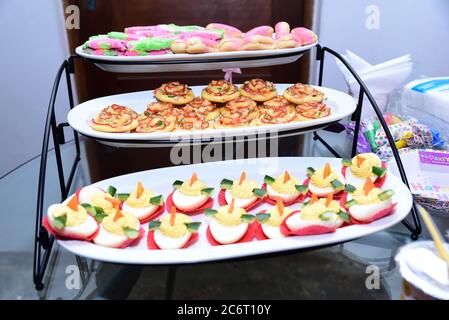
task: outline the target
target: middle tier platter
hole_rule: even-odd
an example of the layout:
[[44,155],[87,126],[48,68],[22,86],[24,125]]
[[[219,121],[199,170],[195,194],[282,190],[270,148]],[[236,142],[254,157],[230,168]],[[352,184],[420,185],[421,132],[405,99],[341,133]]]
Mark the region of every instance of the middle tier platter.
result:
[[[233,138],[258,139],[282,137],[302,134],[322,128],[339,121],[353,113],[357,107],[354,99],[346,93],[325,87],[311,86],[324,94],[325,98],[323,102],[330,110],[329,114],[321,118],[266,125],[243,126],[232,128],[209,128],[201,130],[178,130],[167,132],[138,133],[132,132],[105,132],[94,130],[91,125],[92,120],[103,109],[114,104],[131,108],[137,113],[144,113],[149,103],[156,101],[151,90],[108,96],[95,99],[80,104],[71,110],[68,115],[68,122],[73,129],[85,136],[96,140],[104,144],[117,147],[154,147],[162,144],[171,145],[179,143],[197,143],[218,142]],[[190,88],[196,97],[201,97],[201,92],[207,86],[194,86]],[[291,84],[276,84],[277,91],[280,96]]]

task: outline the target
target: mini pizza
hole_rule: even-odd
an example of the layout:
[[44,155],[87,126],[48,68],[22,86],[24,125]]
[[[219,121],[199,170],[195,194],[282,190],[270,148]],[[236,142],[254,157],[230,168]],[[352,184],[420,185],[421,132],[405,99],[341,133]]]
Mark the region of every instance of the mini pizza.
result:
[[367,178],[370,178],[376,187],[381,187],[384,183],[386,179],[387,171],[386,166],[376,154],[372,153],[365,153],[357,155],[350,160],[342,159],[342,173],[345,178],[347,183],[357,187],[362,186],[365,182]]
[[258,78],[247,81],[240,87],[240,95],[250,98],[255,101],[259,102],[263,102],[269,100],[273,98],[277,95],[277,91],[275,86],[272,82],[263,80]]
[[262,203],[266,195],[267,191],[264,184],[260,189],[257,181],[246,179],[246,173],[247,172],[243,171],[239,179],[234,181],[227,179],[223,179],[220,184],[221,189],[219,194],[218,201],[221,206],[224,206],[231,203],[233,201],[235,201],[235,206],[239,208],[243,208],[248,211],[254,208]]
[[207,209],[206,214],[210,219],[206,234],[209,243],[214,246],[248,242],[253,240],[256,227],[255,216],[247,214],[246,210],[235,206],[234,204],[235,200],[234,200],[228,205],[223,206],[216,210]]
[[203,212],[207,208],[211,208],[213,204],[213,200],[211,196],[214,190],[214,188],[207,187],[203,181],[199,180],[196,173],[193,173],[190,179],[184,182],[182,181],[176,180],[173,184],[174,191],[167,197],[166,205],[169,212],[171,211],[172,207],[175,207],[179,212],[187,214],[198,214]]
[[136,133],[141,133],[164,132],[170,132],[174,130],[176,122],[176,117],[169,115],[165,116],[157,115],[152,115],[146,112],[143,114],[139,115],[137,128],[135,130]]
[[216,119],[220,114],[220,112],[216,104],[205,99],[201,97],[197,97],[184,107],[182,109],[183,114],[196,114],[202,117],[207,121],[212,121]]
[[117,195],[116,188],[112,186],[109,186],[106,191],[94,186],[90,186],[79,189],[76,193],[80,203],[87,211],[91,215],[100,223],[104,217],[116,213],[112,203],[108,200],[115,199]]
[[191,110],[183,110],[182,112],[182,116],[180,116],[176,124],[176,130],[180,130],[181,131],[185,130],[189,131],[196,130],[204,130],[209,128],[213,128],[212,124],[208,121],[202,116],[194,112],[191,112]]
[[233,128],[245,126],[257,126],[257,119],[260,113],[256,103],[252,100],[245,97],[241,96],[227,103],[221,110],[221,114],[216,120],[214,124],[215,128]]
[[280,175],[275,178],[266,175],[264,179],[264,183],[266,184],[267,194],[265,198],[266,203],[275,204],[277,198],[282,199],[284,205],[291,205],[295,203],[303,201],[308,192],[308,187],[300,183],[296,178],[291,176],[287,171]]
[[259,107],[260,114],[258,120],[258,125],[267,125],[272,124],[287,123],[295,120],[296,116],[295,106],[282,96],[277,96],[267,101],[266,101],[261,105]]
[[276,201],[276,206],[271,207],[271,208],[256,215],[257,220],[258,224],[256,232],[256,237],[258,240],[275,239],[286,237],[280,230],[280,226],[285,218],[294,212],[292,209],[285,207],[282,198],[278,197]]
[[144,236],[144,231],[138,219],[131,213],[123,211],[119,208],[120,204],[120,201],[116,199],[108,199],[113,205],[115,212],[103,218],[98,234],[94,237],[93,242],[98,245],[108,247],[121,249],[129,246],[136,242]]
[[43,226],[49,233],[61,239],[78,240],[84,240],[91,241],[94,236],[98,233],[98,224],[94,218],[87,213],[86,209],[82,206],[79,203],[77,195],[74,195],[67,204],[55,204],[50,206],[46,215],[43,220]]
[[202,97],[207,100],[217,103],[225,103],[237,98],[240,94],[238,90],[237,86],[234,85],[225,80],[212,80],[206,88],[202,90]]
[[282,234],[289,236],[293,235],[298,236],[315,235],[334,232],[346,222],[349,222],[349,216],[344,209],[340,205],[339,201],[333,200],[332,195],[331,194],[324,198],[319,199],[316,195],[313,195],[310,201],[299,211],[295,211],[286,217],[281,224],[280,229]]
[[349,188],[345,205],[348,209],[352,222],[356,224],[366,224],[390,215],[394,210],[396,203],[393,203],[393,199],[394,191],[390,189],[384,191],[379,188],[375,187],[371,179],[367,178],[364,185],[362,187],[354,188],[356,187]]
[[173,115],[175,109],[173,104],[172,103],[156,101],[157,102],[152,102],[148,104],[146,109],[144,113],[148,116],[152,115],[155,116],[162,116]]
[[324,99],[324,93],[308,85],[297,83],[290,87],[285,90],[283,95],[286,99],[295,104],[302,104],[308,102],[322,102]]
[[114,104],[105,108],[98,114],[92,119],[90,125],[94,130],[104,132],[129,132],[133,130],[137,127],[138,123],[138,114],[130,108]]
[[190,102],[194,99],[194,95],[192,91],[186,84],[182,84],[178,82],[169,82],[163,84],[155,90],[155,96],[158,101],[171,103],[175,105],[181,105],[186,104]]
[[144,188],[141,182],[139,181],[136,188],[129,194],[122,194],[122,200],[125,196],[126,198],[123,202],[122,207],[123,211],[128,212],[132,214],[137,218],[138,218],[141,224],[145,223],[156,218],[164,212],[165,208],[164,200],[162,195],[157,195],[149,189]]
[[313,102],[306,102],[302,104],[296,106],[296,120],[298,121],[302,121],[322,118],[330,115],[332,113],[331,112],[330,108],[323,103],[319,102],[311,101]]
[[147,239],[147,244],[149,249],[156,250],[160,249],[163,250],[184,249],[195,243],[198,238],[198,230],[202,222],[192,222],[191,218],[185,214],[177,213],[175,207],[171,207],[171,214],[165,216],[159,221],[151,221],[149,224],[149,229]]
[[326,163],[324,168],[315,170],[315,169],[311,167],[307,168],[307,174],[310,178],[303,184],[308,185],[309,190],[309,194],[313,195],[314,194],[320,197],[325,197],[329,195],[328,194],[341,196],[344,191],[345,187],[345,181],[343,177],[340,172],[332,168],[329,163]]

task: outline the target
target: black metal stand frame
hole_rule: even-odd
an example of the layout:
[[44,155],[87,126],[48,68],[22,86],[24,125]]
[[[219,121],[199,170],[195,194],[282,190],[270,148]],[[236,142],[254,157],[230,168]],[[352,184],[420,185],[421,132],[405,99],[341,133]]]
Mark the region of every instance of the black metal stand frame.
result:
[[[74,107],[74,103],[71,76],[74,72],[74,59],[79,56],[71,56],[62,63],[56,75],[48,108],[43,138],[39,177],[38,188],[35,233],[33,279],[36,290],[41,290],[45,287],[43,281],[55,238],[48,233],[41,224],[44,210],[44,194],[50,133],[53,138],[61,195],[61,201],[65,200],[69,194],[77,166],[80,160],[80,146],[78,133],[74,131],[76,155],[68,178],[65,182],[60,146],[65,143],[64,128],[69,126],[67,122],[57,123],[55,112],[55,104],[59,86],[64,72],[66,77],[70,110]],[[408,187],[408,180],[392,136],[373,97],[361,79],[345,59],[338,53],[326,47],[317,46],[316,60],[320,62],[318,85],[322,85],[325,53],[332,54],[344,64],[356,79],[360,86],[360,93],[356,110],[352,116],[355,123],[355,132],[352,150],[352,156],[356,154],[358,132],[360,128],[360,120],[364,94],[368,98],[386,134],[391,147],[401,175],[402,180]],[[421,232],[421,226],[415,205],[413,205],[412,212],[413,224],[405,220],[402,222],[411,233],[412,240],[416,240]],[[172,296],[177,266],[172,266],[169,270],[167,281],[167,299]],[[336,157],[341,157],[317,132],[313,130],[313,138],[319,141]],[[195,60],[188,63],[199,63],[210,62],[210,60]],[[92,59],[84,59],[90,62],[99,62]],[[250,61],[255,58],[245,58]],[[148,64],[158,64],[149,61]],[[312,130],[319,128],[308,128]],[[222,62],[221,59],[215,62]]]

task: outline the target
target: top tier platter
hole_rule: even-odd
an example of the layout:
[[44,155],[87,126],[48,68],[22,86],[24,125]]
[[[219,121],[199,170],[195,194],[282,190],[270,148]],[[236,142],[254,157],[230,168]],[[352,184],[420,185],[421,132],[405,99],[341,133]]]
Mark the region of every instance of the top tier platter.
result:
[[218,52],[199,54],[172,54],[148,56],[101,56],[88,54],[83,51],[82,46],[76,47],[76,54],[85,59],[93,63],[103,70],[108,72],[127,73],[177,72],[190,71],[218,70],[228,68],[249,68],[279,65],[292,63],[299,59],[303,54],[318,44],[317,42],[312,44],[295,48],[270,50],[245,51],[223,52]]

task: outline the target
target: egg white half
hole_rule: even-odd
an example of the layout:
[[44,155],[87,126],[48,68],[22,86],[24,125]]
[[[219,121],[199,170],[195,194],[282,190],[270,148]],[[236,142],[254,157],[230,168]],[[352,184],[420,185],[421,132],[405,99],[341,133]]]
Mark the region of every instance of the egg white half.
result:
[[295,213],[286,220],[286,224],[289,229],[293,231],[312,226],[321,226],[331,228],[338,228],[345,222],[335,214],[330,220],[324,221],[319,219],[315,220],[308,220],[302,219],[300,213]]
[[280,228],[278,227],[273,226],[266,223],[265,223],[261,225],[261,227],[262,229],[267,238],[274,239],[282,238],[286,237],[285,235],[281,233]]
[[154,232],[154,240],[157,245],[160,249],[166,250],[175,249],[181,249],[187,242],[190,238],[192,234],[192,233],[188,231],[182,236],[177,238],[169,237],[165,235],[158,229],[157,228]]
[[175,190],[173,194],[172,199],[174,204],[177,208],[185,211],[194,210],[200,207],[205,204],[208,200],[210,196],[203,195],[193,196],[189,196],[182,194],[179,190]]
[[245,234],[247,232],[249,225],[248,223],[243,223],[236,226],[225,226],[221,224],[216,220],[212,219],[209,224],[210,231],[214,239],[218,242],[222,244],[230,244],[238,242]]
[[79,203],[82,204],[86,203],[90,204],[92,196],[97,193],[103,193],[105,192],[101,189],[97,187],[93,186],[88,186],[83,188],[82,188],[79,193],[78,198]]
[[230,190],[226,190],[225,193],[225,198],[227,203],[230,204],[234,198],[235,200],[234,206],[240,208],[244,208],[255,202],[258,198],[255,196],[247,199],[235,198],[232,195]]
[[[390,197],[389,199],[376,203],[360,205],[361,204],[356,204],[350,207],[349,210],[350,215],[354,218],[359,221],[365,221],[369,220],[381,211],[389,207],[393,202],[392,198]],[[352,197],[348,196],[348,200],[352,200]]]
[[83,237],[88,237],[92,235],[97,229],[98,224],[94,218],[87,214],[87,218],[85,222],[79,225],[75,226],[67,226],[60,230],[56,229],[54,226],[54,218],[51,213],[52,213],[54,209],[57,205],[51,205],[48,209],[47,214],[49,223],[51,227],[55,230],[57,230],[59,234],[64,235],[77,235]]
[[[111,233],[108,231],[100,224],[100,229],[98,234],[94,239],[94,243],[101,246],[108,247],[116,248],[122,245],[125,241],[130,240],[124,235],[118,235]],[[140,224],[139,224],[137,230],[141,229],[140,228]]]
[[[350,184],[356,187],[359,187],[364,185],[366,181],[366,178],[361,178],[354,175],[349,167],[347,168],[346,169],[346,183]],[[378,179],[378,176],[374,174],[371,174],[369,178],[370,178],[373,183]]]
[[128,205],[125,200],[123,204],[123,211],[128,212],[132,214],[138,219],[146,218],[148,216],[155,212],[159,207],[151,204],[149,204],[149,206],[142,208],[135,208]]
[[300,195],[300,192],[298,192],[294,194],[283,194],[276,191],[269,185],[267,185],[267,192],[268,196],[272,199],[276,199],[274,198],[279,197],[285,202],[293,201],[295,199]]

